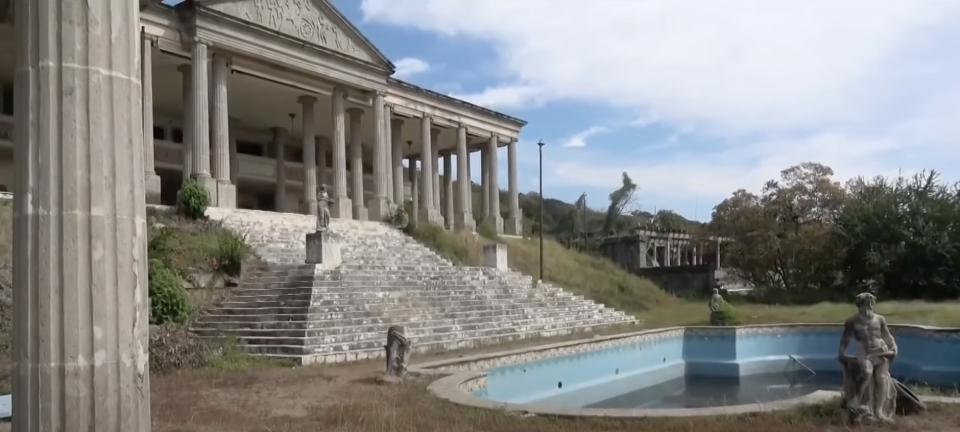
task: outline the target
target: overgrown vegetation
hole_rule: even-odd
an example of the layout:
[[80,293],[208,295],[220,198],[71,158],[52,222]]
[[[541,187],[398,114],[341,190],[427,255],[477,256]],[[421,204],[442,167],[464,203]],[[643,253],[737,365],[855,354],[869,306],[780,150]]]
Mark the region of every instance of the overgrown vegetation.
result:
[[211,201],[210,197],[206,190],[195,179],[189,179],[184,182],[178,196],[177,207],[179,214],[189,219],[196,220],[205,218],[205,212]]

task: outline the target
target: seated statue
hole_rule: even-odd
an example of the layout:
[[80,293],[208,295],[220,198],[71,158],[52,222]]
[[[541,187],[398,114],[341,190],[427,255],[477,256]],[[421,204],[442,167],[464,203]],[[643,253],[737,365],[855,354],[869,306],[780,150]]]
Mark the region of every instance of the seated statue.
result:
[[[897,382],[890,376],[890,368],[898,353],[898,348],[883,316],[874,313],[873,308],[876,302],[875,295],[868,293],[862,293],[856,296],[855,304],[859,311],[845,321],[842,335],[839,346],[839,358],[843,373],[843,407],[848,410],[852,421],[858,422],[869,421],[889,422],[893,420],[898,392]],[[852,337],[855,341],[855,356],[849,356],[846,352]]]

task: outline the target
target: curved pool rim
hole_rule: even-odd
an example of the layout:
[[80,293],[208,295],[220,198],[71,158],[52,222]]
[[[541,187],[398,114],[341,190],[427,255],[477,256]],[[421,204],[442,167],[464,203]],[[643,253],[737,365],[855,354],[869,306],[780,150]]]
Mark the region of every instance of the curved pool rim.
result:
[[[753,329],[771,331],[781,328],[785,330],[808,329],[837,330],[841,324],[797,324],[772,324],[725,327],[696,326],[663,328],[588,338],[505,351],[466,356],[414,365],[410,370],[415,375],[441,377],[428,385],[428,391],[436,397],[465,406],[519,413],[560,417],[604,417],[627,418],[655,417],[725,416],[782,410],[826,401],[841,395],[836,391],[816,391],[799,397],[763,403],[697,408],[633,409],[578,408],[532,403],[509,403],[475,396],[472,392],[485,388],[488,373],[491,368],[574,354],[601,348],[602,344],[647,335],[693,331],[712,332],[716,334],[732,334]],[[938,333],[943,332],[960,334],[960,328],[897,324],[890,324],[892,330]],[[924,403],[951,404],[960,404],[960,397],[926,396],[919,396]]]

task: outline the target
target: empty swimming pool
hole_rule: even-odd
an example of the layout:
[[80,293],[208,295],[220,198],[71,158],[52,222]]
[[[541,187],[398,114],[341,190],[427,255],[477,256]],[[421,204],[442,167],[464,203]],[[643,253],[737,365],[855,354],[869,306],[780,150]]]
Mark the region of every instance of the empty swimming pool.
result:
[[[796,398],[822,390],[838,390],[841,379],[836,353],[841,329],[835,325],[787,325],[728,328],[678,328],[637,333],[505,354],[499,357],[487,357],[465,360],[456,365],[445,365],[445,369],[484,370],[471,379],[463,378],[456,385],[476,398],[492,402],[519,405],[596,409],[668,409],[755,404]],[[942,329],[908,326],[891,326],[901,352],[891,371],[899,380],[943,387],[956,387],[960,382],[960,329]]]

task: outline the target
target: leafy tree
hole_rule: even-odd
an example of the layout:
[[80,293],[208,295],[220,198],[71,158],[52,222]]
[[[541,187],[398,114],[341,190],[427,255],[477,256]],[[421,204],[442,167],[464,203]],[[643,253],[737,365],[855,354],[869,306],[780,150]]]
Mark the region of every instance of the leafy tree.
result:
[[603,232],[608,235],[617,232],[621,227],[618,223],[622,215],[626,214],[627,209],[635,203],[635,195],[638,187],[625,171],[622,175],[622,183],[621,187],[613,191],[609,196],[610,203],[607,210],[603,228]]

